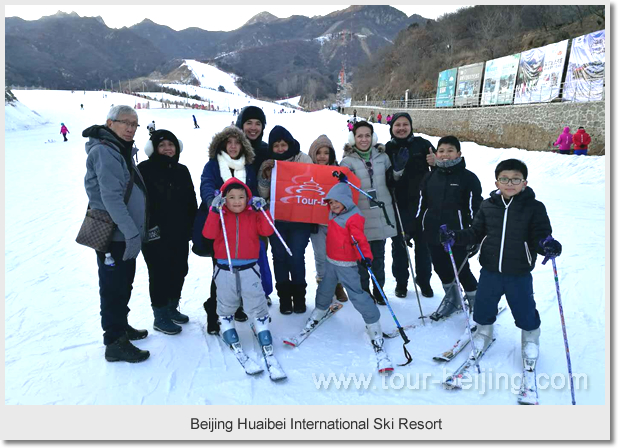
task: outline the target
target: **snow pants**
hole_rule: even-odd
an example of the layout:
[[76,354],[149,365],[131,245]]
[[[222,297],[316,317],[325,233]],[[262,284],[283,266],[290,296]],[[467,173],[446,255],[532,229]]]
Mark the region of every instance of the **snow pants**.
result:
[[244,310],[250,318],[262,317],[268,314],[268,306],[262,285],[258,267],[255,262],[250,264],[230,270],[228,266],[217,264],[214,269],[214,279],[217,289],[217,314],[220,316],[229,316],[234,314],[241,304],[241,297]]
[[[385,283],[385,246],[386,240],[377,240],[368,242],[373,255],[372,265],[371,269],[378,282],[380,287],[383,288]],[[362,287],[365,291],[369,291],[370,281],[370,275],[367,269],[358,262],[358,271],[360,275],[361,283]]]
[[[428,245],[427,245],[421,232],[414,232],[412,236],[413,242],[415,274],[419,285],[429,285],[432,273],[432,261]],[[393,263],[392,266],[392,273],[398,284],[406,285],[408,281],[409,275],[407,251],[413,249],[408,249],[404,244],[403,237],[399,234],[392,238],[391,246]]]
[[142,252],[147,265],[149,277],[149,289],[151,301],[151,305],[158,308],[167,305],[170,299],[180,299],[181,293],[188,270],[189,243],[177,240],[173,241],[162,238],[143,245]]
[[[449,284],[455,281],[455,275],[449,253],[445,251],[443,245],[429,245],[431,255],[431,259],[435,270],[443,284]],[[477,281],[470,269],[467,259],[459,275],[459,280],[465,292],[477,291]],[[467,254],[465,247],[461,246],[452,246],[453,255],[457,269],[459,269]]]
[[498,309],[498,304],[502,296],[505,295],[515,321],[515,325],[522,330],[531,331],[540,327],[541,322],[534,298],[532,277],[530,273],[523,275],[510,275],[491,271],[482,267],[475,301],[473,318],[476,323],[483,325],[489,325],[495,322]]
[[587,155],[587,149],[576,149],[575,151],[574,149],[574,154],[577,155]]
[[323,225],[318,225],[318,229],[317,233],[311,233],[311,241],[313,249],[315,259],[316,273],[317,278],[323,279],[325,275],[326,263],[326,246],[327,226]]
[[104,345],[110,345],[126,333],[128,324],[129,302],[136,270],[136,259],[124,261],[122,259],[126,246],[125,242],[112,242],[108,250],[115,261],[115,266],[108,266],[104,264],[105,253],[96,251],[99,281],[101,326],[104,332]]
[[359,273],[356,266],[339,266],[327,260],[326,263],[325,275],[322,280],[318,285],[316,296],[316,308],[323,310],[327,309],[331,303],[337,284],[340,283],[345,287],[350,301],[354,307],[361,315],[366,324],[372,324],[379,321],[380,313],[375,303],[369,294],[362,288]]
[[282,283],[290,282],[296,285],[306,285],[305,250],[308,244],[310,237],[310,224],[278,221],[275,221],[275,226],[292,252],[292,257],[287,252],[275,232],[269,238],[272,249],[273,261],[276,283]]

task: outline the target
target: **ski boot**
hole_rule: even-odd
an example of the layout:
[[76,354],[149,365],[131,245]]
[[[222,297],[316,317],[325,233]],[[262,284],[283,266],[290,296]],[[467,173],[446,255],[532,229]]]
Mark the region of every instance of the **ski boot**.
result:
[[315,307],[305,324],[304,330],[309,331],[311,331],[327,313],[329,309],[321,310]]
[[234,315],[230,316],[220,316],[219,318],[220,334],[224,342],[233,347],[237,343],[240,347],[239,337],[235,327]]
[[268,326],[270,319],[268,314],[262,317],[258,317],[254,318],[254,325],[253,329],[261,347],[264,358],[269,374],[271,380],[276,381],[287,378],[287,376],[278,362],[274,355],[274,351],[272,341],[272,336]]
[[442,301],[436,311],[430,315],[430,318],[435,321],[440,320],[449,316],[455,312],[461,310],[461,304],[458,295],[457,286],[456,282],[448,284],[443,284],[445,295]]
[[468,310],[469,315],[472,315],[474,307],[475,299],[476,295],[476,291],[466,291],[464,296],[464,300],[467,302]]
[[379,321],[372,324],[367,324],[366,329],[372,344],[377,360],[379,373],[387,373],[393,371],[393,366],[384,348],[384,339],[380,323]]
[[534,330],[530,331],[522,330],[521,340],[522,356],[524,363],[528,360],[533,361],[534,365],[539,356],[539,347],[540,331],[540,327]]
[[493,342],[493,324],[487,325],[483,325],[477,324],[477,329],[473,336],[472,341],[473,345],[473,349],[470,354],[470,358],[476,358],[477,354],[486,350],[489,345]]

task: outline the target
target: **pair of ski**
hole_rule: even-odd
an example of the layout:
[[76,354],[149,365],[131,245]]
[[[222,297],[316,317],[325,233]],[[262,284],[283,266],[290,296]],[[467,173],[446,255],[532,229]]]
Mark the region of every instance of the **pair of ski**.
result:
[[[288,378],[285,372],[274,355],[272,345],[264,346],[260,345],[264,361],[265,364],[269,373],[269,376],[272,381],[280,381]],[[230,345],[229,345],[221,338],[224,344],[229,347],[245,371],[249,375],[257,375],[263,372],[263,368],[260,366],[247,355],[242,348],[240,342]],[[250,324],[253,333],[259,344],[259,339],[253,323]]]
[[[517,400],[519,404],[526,405],[539,405],[536,378],[536,360],[528,359],[523,359],[524,364],[522,376],[522,381]],[[445,389],[461,389],[464,376],[469,375],[471,370],[476,367],[489,348],[494,344],[495,337],[483,350],[477,353],[471,353],[467,360],[462,363],[452,374],[448,376],[442,384]],[[466,331],[457,341],[452,348],[433,358],[436,362],[449,362],[469,344],[470,340]],[[498,315],[506,309],[506,306],[500,306],[498,310]],[[471,329],[473,336],[477,329],[474,325]]]
[[[297,335],[283,339],[283,343],[292,347],[297,347],[301,345],[303,341],[307,339],[314,331],[344,306],[342,304],[337,302],[330,305],[330,306],[326,314],[309,329],[303,328]],[[372,346],[376,355],[378,368],[378,372],[382,374],[388,373],[393,371],[392,364],[388,356],[383,347],[379,346],[372,341]]]

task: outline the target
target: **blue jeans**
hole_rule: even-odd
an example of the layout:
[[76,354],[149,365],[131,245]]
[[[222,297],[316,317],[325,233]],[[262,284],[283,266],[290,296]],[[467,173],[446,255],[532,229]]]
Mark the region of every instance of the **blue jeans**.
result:
[[292,252],[292,257],[287,252],[275,232],[269,238],[272,248],[273,261],[276,283],[282,283],[290,282],[293,284],[306,284],[305,258],[305,250],[308,244],[310,237],[310,224],[279,221],[275,221],[275,226]]
[[530,273],[523,275],[510,275],[492,271],[482,268],[478,285],[474,309],[474,314],[473,318],[476,323],[483,325],[489,325],[495,322],[498,309],[498,304],[502,296],[505,295],[515,321],[515,325],[522,330],[531,331],[540,327],[541,322],[534,298],[532,277]]
[[96,252],[98,268],[99,282],[101,324],[104,332],[104,344],[109,345],[125,334],[128,324],[127,317],[130,310],[128,306],[136,270],[136,259],[125,261],[122,260],[126,245],[124,242],[111,242],[109,250],[115,261],[115,266],[108,266],[104,264],[105,254],[101,252]]

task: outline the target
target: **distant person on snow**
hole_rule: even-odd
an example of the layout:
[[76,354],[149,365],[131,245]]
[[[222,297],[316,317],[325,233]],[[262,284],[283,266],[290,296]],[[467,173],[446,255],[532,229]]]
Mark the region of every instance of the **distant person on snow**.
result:
[[80,104],[81,110],[84,110],[83,104]]
[[144,181],[133,160],[133,156],[138,152],[134,144],[134,136],[139,123],[136,111],[131,106],[119,105],[109,110],[105,126],[95,125],[84,130],[82,136],[90,139],[86,144],[87,159],[86,164],[85,188],[89,199],[89,208],[107,211],[116,225],[108,251],[112,259],[102,252],[96,252],[98,268],[101,324],[104,332],[105,359],[110,362],[116,361],[137,362],[145,361],[150,355],[148,351],[138,349],[130,341],[142,339],[148,335],[147,330],[136,330],[128,324],[129,303],[136,270],[136,259],[146,238],[146,189]]
[[587,155],[588,146],[591,142],[591,138],[589,134],[585,131],[584,127],[579,127],[577,131],[573,136],[574,154],[577,155]]
[[192,115],[194,124],[194,129],[199,129],[200,127],[197,122],[195,115]]
[[556,141],[552,146],[559,146],[560,154],[570,154],[571,146],[573,142],[573,136],[570,132],[570,129],[567,125]]
[[381,124],[382,116],[381,112],[379,112],[377,116],[377,121],[380,125]]
[[148,123],[147,128],[149,132],[149,134],[151,137],[153,133],[156,129],[155,125],[155,121],[153,120],[149,125]]
[[388,116],[387,114],[386,120],[386,124],[389,125],[390,125],[391,121],[392,118],[390,114]]
[[70,132],[69,131],[67,127],[66,127],[64,123],[61,123],[61,128],[60,133],[63,135],[65,143],[67,141],[68,141],[66,134]]

